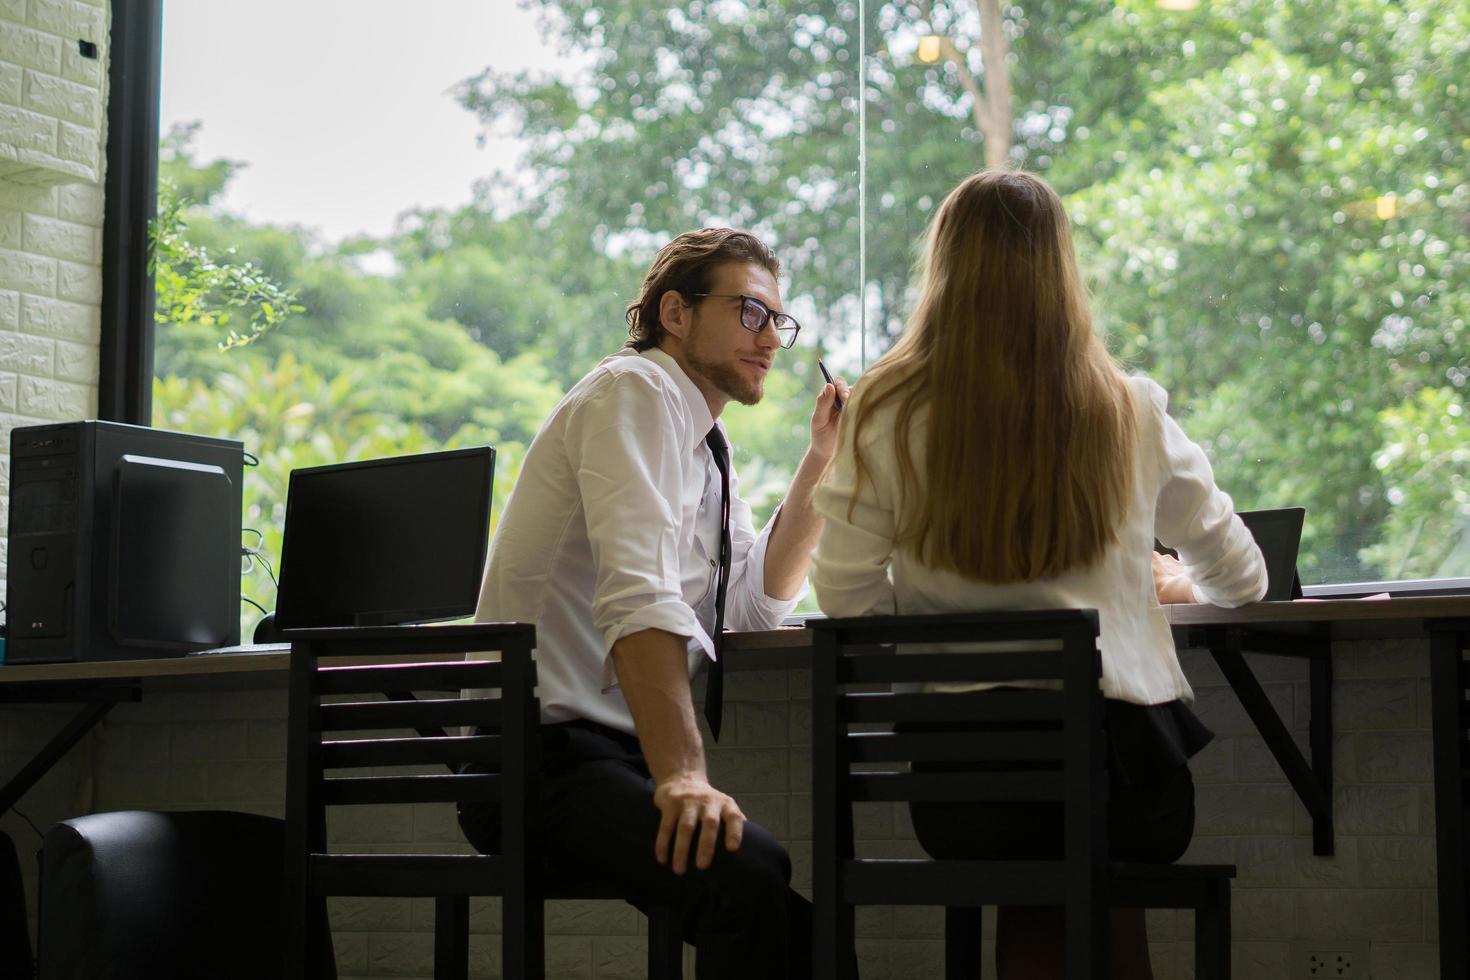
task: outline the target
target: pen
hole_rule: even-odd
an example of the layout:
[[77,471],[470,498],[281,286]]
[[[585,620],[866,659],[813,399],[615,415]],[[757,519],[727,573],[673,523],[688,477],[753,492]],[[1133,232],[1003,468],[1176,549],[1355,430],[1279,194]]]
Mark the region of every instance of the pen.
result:
[[[836,388],[835,380],[819,356],[818,361],[819,367],[827,383],[831,383]],[[840,411],[844,405],[840,394],[834,393],[835,408]]]

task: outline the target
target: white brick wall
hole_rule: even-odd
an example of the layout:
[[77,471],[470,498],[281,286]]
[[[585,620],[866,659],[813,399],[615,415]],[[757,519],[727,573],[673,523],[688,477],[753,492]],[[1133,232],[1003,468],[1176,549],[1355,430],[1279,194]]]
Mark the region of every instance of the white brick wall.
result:
[[[101,0],[7,0],[0,4],[0,178],[40,186],[101,180],[105,83],[104,70],[108,10]],[[81,41],[97,44],[98,58],[87,58],[81,54]]]
[[[102,191],[108,13],[105,0],[0,0],[0,576],[3,580],[4,534],[8,516],[8,455],[10,430],[18,426],[96,416],[100,329]],[[99,46],[100,58],[88,60],[79,53],[78,39],[92,40]]]
[[[10,431],[16,426],[95,416],[100,325],[100,242],[103,217],[102,138],[108,10],[104,2],[78,3],[67,0],[0,0],[0,579],[4,573],[4,541],[8,512]],[[89,741],[78,747],[18,807],[43,830],[56,820],[94,809],[92,750],[103,742]],[[53,736],[71,711],[7,706],[0,714],[0,773],[7,779]],[[0,824],[16,842],[25,872],[34,877],[39,840],[21,816],[12,812]],[[102,55],[97,61],[80,57],[77,40],[94,40]]]

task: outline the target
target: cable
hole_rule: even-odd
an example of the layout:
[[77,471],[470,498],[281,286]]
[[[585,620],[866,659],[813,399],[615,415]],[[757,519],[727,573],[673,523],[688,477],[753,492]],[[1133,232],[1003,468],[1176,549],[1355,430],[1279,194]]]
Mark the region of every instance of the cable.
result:
[[247,451],[241,451],[245,460],[245,465],[253,467],[259,466],[259,459],[251,453]]
[[263,614],[268,614],[267,610],[257,602],[242,594],[241,597],[241,601],[248,603],[253,606]]
[[44,840],[44,835],[31,818],[17,807],[12,806],[11,811],[21,817],[30,827],[40,839]]
[[[258,561],[268,574],[274,586],[279,587],[277,577],[270,562],[265,556],[262,550],[265,538],[263,532],[257,529],[249,527],[242,527],[242,533],[251,533],[256,535],[258,539],[256,546],[253,548],[241,545],[241,553],[251,563]],[[247,567],[242,574],[248,573],[253,567]]]
[[252,556],[259,561],[263,568],[265,569],[273,584],[279,589],[279,582],[271,564],[261,551],[252,552]]

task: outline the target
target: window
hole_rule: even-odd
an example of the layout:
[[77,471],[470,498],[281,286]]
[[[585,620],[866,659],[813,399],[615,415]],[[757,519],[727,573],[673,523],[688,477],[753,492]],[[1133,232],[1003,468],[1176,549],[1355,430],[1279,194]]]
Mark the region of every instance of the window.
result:
[[[797,348],[783,354],[763,404],[730,415],[745,491],[769,511],[804,448],[817,349],[851,378],[902,329],[915,244],[936,203],[961,176],[992,160],[1042,172],[1066,197],[1099,323],[1122,360],[1162,382],[1186,431],[1205,445],[1237,507],[1307,506],[1301,570],[1307,583],[1470,575],[1470,460],[1465,428],[1470,249],[1469,0],[1237,3],[1220,0],[815,0],[794,4],[715,0],[539,0],[510,9],[482,4],[364,5],[357,17],[389,41],[377,51],[333,20],[313,25],[261,4],[214,30],[227,8],[177,4],[165,18],[163,172],[186,198],[174,295],[189,300],[200,247],[224,277],[194,305],[160,305],[153,418],[158,425],[239,435],[261,458],[252,522],[276,528],[287,471],[310,463],[488,440],[502,450],[501,502],[523,446],[563,389],[622,339],[620,317],[654,248],[680,230],[721,222],[750,227],[773,241],[787,267],[786,304],[806,325]],[[411,162],[422,196],[393,197],[389,143],[414,142],[414,116],[367,91],[373,77],[424,91],[481,135],[487,150],[472,175],[427,152]],[[273,213],[245,196],[249,175],[267,181],[266,135],[285,131],[302,156],[277,165],[276,182],[379,187],[349,195],[361,214],[307,221],[309,198]],[[212,32],[206,100],[174,113],[169,79],[186,15]],[[233,91],[260,147],[212,144]],[[420,51],[447,68],[467,49],[471,60],[451,78],[415,79]],[[258,341],[220,352],[219,339],[269,326]],[[330,108],[335,92],[361,90],[351,113]],[[457,173],[459,196],[430,191],[442,173]],[[292,51],[278,25],[290,22],[310,50]],[[319,133],[347,152],[331,158],[310,139]]]
[[1185,430],[1203,444],[1238,508],[1306,505],[1301,573],[1311,583],[1470,575],[1470,460],[1465,437],[1470,189],[1465,166],[1467,46],[1444,32],[1470,15],[1468,3],[1223,3],[1200,0],[1024,3],[955,1],[871,4],[868,56],[868,291],[880,339],[894,331],[902,305],[907,246],[929,209],[956,180],[980,161],[1011,161],[1044,174],[1066,198],[1099,324],[1122,360],[1164,384]]

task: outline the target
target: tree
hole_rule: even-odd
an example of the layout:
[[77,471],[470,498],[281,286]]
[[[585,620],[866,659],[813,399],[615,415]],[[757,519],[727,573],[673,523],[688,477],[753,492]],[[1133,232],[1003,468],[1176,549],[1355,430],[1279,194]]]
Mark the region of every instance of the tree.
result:
[[[355,265],[356,244],[323,251],[305,230],[260,227],[220,211],[217,199],[239,164],[195,162],[188,151],[187,130],[177,131],[165,167],[202,202],[188,206],[165,195],[156,229],[160,321],[155,354],[154,424],[180,431],[239,439],[257,463],[245,472],[244,546],[259,554],[244,584],[245,597],[267,609],[274,605],[273,556],[278,555],[288,475],[299,467],[489,443],[499,450],[492,522],[508,496],[527,444],[562,392],[535,350],[525,349],[504,360],[452,318],[435,318],[407,281],[367,274]],[[282,301],[282,315],[244,345],[228,343],[224,317],[238,315],[233,289]],[[252,630],[255,616],[247,610],[242,618],[245,636]],[[504,296],[512,296],[520,286],[504,281]]]
[[221,159],[202,167],[193,163],[189,147],[199,125],[175,126],[162,140],[158,211],[151,230],[150,270],[155,282],[155,322],[213,339],[221,349],[247,345],[301,309],[293,292],[282,287],[250,262],[235,262],[232,248],[223,250],[224,260],[186,235],[186,211],[196,205],[207,207],[241,165]]
[[[1465,163],[1470,121],[1461,79],[1470,76],[1470,0],[1306,0],[1285,4],[1222,0],[1181,12],[1147,0],[929,0],[679,3],[656,0],[529,0],[548,32],[587,69],[577,77],[485,72],[464,84],[463,104],[528,143],[525,210],[544,221],[593,214],[583,245],[588,256],[605,255],[620,242],[646,246],[682,229],[720,221],[749,226],[774,240],[792,267],[792,292],[817,308],[828,344],[853,335],[857,309],[867,309],[873,349],[901,328],[915,240],[940,196],[1005,143],[994,123],[999,105],[1011,103],[1008,159],[1045,174],[1066,194],[1097,297],[1097,316],[1121,356],[1168,386],[1187,429],[1210,448],[1221,480],[1244,505],[1305,504],[1309,512],[1303,570],[1309,578],[1376,578],[1412,522],[1398,520],[1374,451],[1394,437],[1384,420],[1429,417],[1407,409],[1425,387],[1462,390],[1470,369],[1465,352],[1466,270],[1470,263],[1470,180]],[[856,169],[858,98],[867,104],[867,252],[860,251]],[[860,8],[870,49],[854,51]],[[938,37],[940,59],[924,61],[925,37]]]

